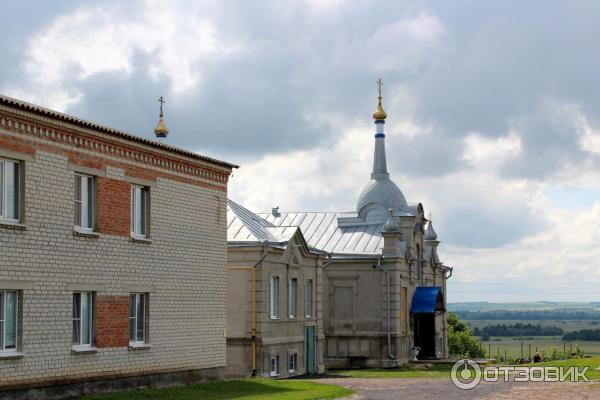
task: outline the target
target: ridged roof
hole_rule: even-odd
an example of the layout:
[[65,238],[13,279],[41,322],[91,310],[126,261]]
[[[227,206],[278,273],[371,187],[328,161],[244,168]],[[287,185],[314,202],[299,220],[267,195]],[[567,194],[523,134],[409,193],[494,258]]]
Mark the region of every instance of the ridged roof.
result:
[[30,103],[0,94],[0,104],[26,111],[35,113],[46,117],[50,117],[82,127],[95,130],[122,138],[172,152],[184,155],[188,157],[230,168],[238,168],[237,165],[188,151],[174,146],[137,136],[108,127],[85,120],[49,109]]
[[285,244],[292,238],[298,229],[298,226],[276,226],[269,223],[265,220],[234,201],[228,199],[227,204],[227,218],[228,223],[227,228],[227,237],[228,243],[236,243],[253,244],[266,242],[272,244]]

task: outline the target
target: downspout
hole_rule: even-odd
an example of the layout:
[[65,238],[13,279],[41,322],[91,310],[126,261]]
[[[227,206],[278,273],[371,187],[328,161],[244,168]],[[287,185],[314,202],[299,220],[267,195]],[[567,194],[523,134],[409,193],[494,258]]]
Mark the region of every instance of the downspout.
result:
[[256,377],[257,373],[256,362],[256,328],[257,324],[256,311],[256,267],[261,264],[267,255],[267,241],[262,242],[263,252],[261,256],[258,261],[254,263],[252,267],[231,267],[226,270],[244,270],[252,272],[252,326],[251,330],[252,350],[252,354],[251,358],[252,362],[252,377]]
[[395,359],[395,356],[392,351],[391,338],[391,279],[390,272],[385,269],[381,264],[382,257],[378,257],[376,267],[383,271],[386,275],[387,279],[387,335],[388,351],[388,355],[390,359]]

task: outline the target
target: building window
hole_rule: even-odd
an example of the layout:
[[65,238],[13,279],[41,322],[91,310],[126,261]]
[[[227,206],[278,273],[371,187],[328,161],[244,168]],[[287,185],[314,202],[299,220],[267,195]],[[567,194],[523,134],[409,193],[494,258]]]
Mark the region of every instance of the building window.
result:
[[314,280],[310,279],[305,281],[305,317],[307,318],[311,318],[314,316],[313,295],[313,281]]
[[291,374],[292,373],[297,371],[297,353],[290,353],[288,357],[288,370]]
[[79,347],[92,347],[93,339],[94,321],[93,298],[93,292],[77,292],[73,294],[73,345]]
[[95,202],[94,189],[94,178],[91,176],[76,174],[75,179],[74,208],[74,226],[84,230],[93,231],[94,227],[94,206]]
[[270,375],[273,376],[278,376],[279,374],[279,355],[275,355],[270,357]]
[[18,222],[20,218],[20,182],[20,162],[3,159],[0,159],[0,219]]
[[131,232],[132,236],[145,237],[147,236],[148,203],[148,189],[140,186],[132,186],[131,193]]
[[18,291],[0,291],[0,352],[16,352],[18,349],[18,304]]
[[288,293],[288,314],[289,318],[296,318],[297,314],[297,291],[298,281],[295,277],[289,280]]
[[130,344],[143,344],[148,342],[148,325],[149,295],[146,293],[135,293],[130,295],[129,312],[129,338]]
[[275,319],[279,318],[279,277],[271,277],[270,288],[270,305],[271,319]]

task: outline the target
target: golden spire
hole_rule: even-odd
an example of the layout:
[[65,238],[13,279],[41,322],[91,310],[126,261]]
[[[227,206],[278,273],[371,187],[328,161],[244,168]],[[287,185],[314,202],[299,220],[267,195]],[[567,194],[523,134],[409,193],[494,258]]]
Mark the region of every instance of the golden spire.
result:
[[376,120],[385,120],[387,116],[386,112],[383,110],[382,103],[382,96],[381,92],[382,80],[378,78],[377,82],[378,88],[378,103],[377,108],[373,114],[373,118]]
[[165,101],[162,96],[161,96],[158,101],[160,104],[160,112],[159,121],[154,131],[157,137],[162,138],[166,137],[169,132],[169,129],[165,126],[163,118],[163,105]]

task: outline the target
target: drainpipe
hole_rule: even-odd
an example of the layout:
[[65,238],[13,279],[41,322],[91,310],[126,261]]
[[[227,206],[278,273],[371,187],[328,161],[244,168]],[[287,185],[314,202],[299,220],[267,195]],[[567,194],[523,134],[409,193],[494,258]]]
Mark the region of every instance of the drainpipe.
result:
[[445,278],[446,280],[452,277],[453,273],[453,267],[448,267],[449,272],[450,272],[448,276],[445,276]]
[[252,272],[252,329],[251,333],[252,347],[252,377],[256,377],[257,373],[256,362],[256,328],[257,324],[256,311],[256,270],[257,266],[261,264],[267,255],[267,241],[262,242],[263,252],[261,256],[258,261],[254,263],[252,267],[231,267],[226,270],[244,270]]
[[[315,298],[315,307],[314,312],[315,318],[317,325],[317,331],[316,333],[318,338],[319,317],[318,319],[318,305],[319,297],[318,294]],[[315,265],[315,286],[314,290],[317,291],[318,287],[318,265],[319,257],[317,254]],[[323,270],[329,266],[332,262],[332,254],[327,252],[327,261],[322,267]],[[324,329],[323,322],[322,320],[321,325],[321,329]],[[323,293],[323,290],[320,292]],[[318,340],[317,345],[318,347]],[[318,350],[317,353],[318,355]]]
[[383,271],[387,277],[387,335],[388,351],[388,355],[390,359],[395,359],[395,356],[392,351],[391,338],[391,279],[390,272],[384,268],[381,264],[382,257],[378,257],[376,267]]

